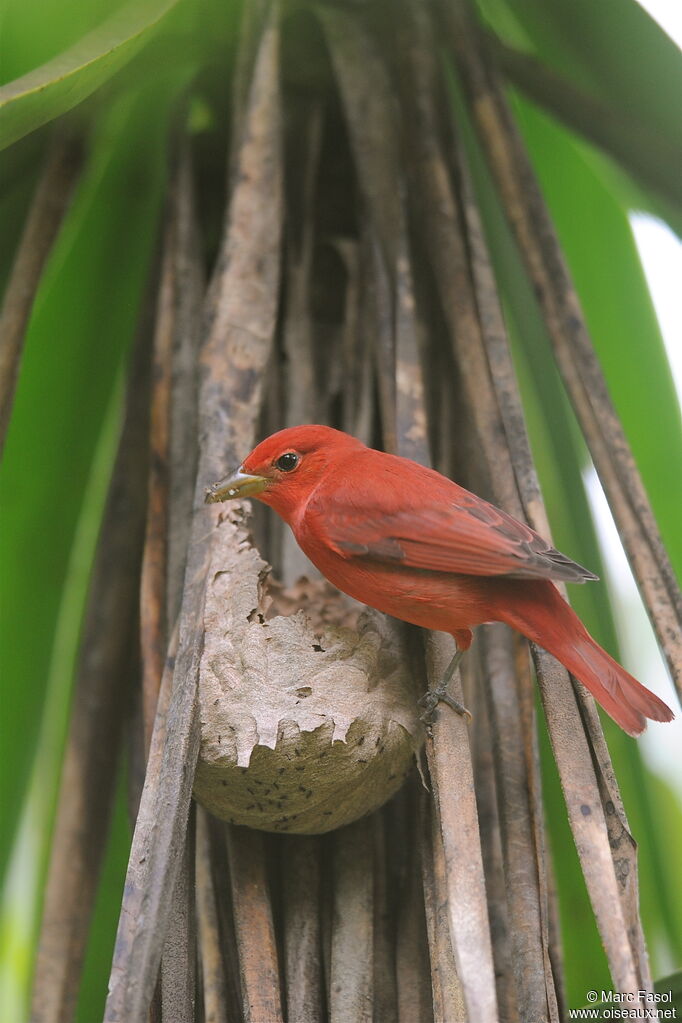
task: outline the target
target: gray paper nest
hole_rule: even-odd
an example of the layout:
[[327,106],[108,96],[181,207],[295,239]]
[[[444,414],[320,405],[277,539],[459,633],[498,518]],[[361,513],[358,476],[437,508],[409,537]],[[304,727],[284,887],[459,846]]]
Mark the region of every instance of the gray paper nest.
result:
[[[418,691],[402,631],[395,622],[367,608],[357,616],[328,584],[302,582],[290,591],[280,591],[269,579],[270,569],[253,546],[242,505],[231,505],[221,509],[205,607],[205,642],[200,671],[201,752],[194,785],[194,796],[215,815],[230,822],[269,831],[321,833],[349,823],[378,808],[400,787],[421,747],[423,733],[417,705]],[[309,605],[309,610],[271,616],[299,602]]]

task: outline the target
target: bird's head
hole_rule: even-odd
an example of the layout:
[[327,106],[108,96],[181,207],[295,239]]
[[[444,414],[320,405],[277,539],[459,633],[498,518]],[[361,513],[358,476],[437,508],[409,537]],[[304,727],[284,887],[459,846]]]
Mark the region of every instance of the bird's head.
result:
[[345,454],[364,447],[360,441],[340,431],[321,425],[305,425],[285,429],[271,435],[254,448],[239,467],[223,479],[206,489],[206,504],[253,496],[273,507],[286,521],[290,521],[303,501],[307,498],[326,472]]

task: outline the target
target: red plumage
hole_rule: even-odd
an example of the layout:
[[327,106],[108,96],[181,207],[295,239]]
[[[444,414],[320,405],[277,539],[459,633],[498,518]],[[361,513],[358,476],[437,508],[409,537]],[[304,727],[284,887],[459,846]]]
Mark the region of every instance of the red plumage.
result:
[[[370,606],[410,623],[452,634],[461,649],[470,646],[472,626],[491,621],[505,622],[552,653],[586,686],[611,717],[633,736],[643,731],[647,718],[666,722],[674,717],[669,708],[614,661],[591,637],[551,581],[584,582],[597,577],[556,550],[530,528],[431,469],[399,457],[372,450],[346,434],[321,426],[300,426],[280,431],[260,443],[244,461],[239,472],[262,479],[262,490],[254,495],[277,511],[290,526],[301,548],[327,579],[344,592]],[[224,491],[229,496],[240,496],[236,487]]]

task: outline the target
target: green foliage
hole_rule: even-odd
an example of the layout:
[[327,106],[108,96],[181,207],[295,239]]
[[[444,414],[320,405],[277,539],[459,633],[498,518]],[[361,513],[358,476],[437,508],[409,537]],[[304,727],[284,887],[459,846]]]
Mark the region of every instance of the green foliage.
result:
[[9,688],[3,719],[3,749],[18,729],[24,738],[1,796],[8,820],[13,818],[35,745],[55,631],[76,526],[104,413],[134,329],[156,229],[165,176],[164,117],[157,98],[123,96],[93,132],[89,162],[41,283],[30,322],[18,388],[0,476],[5,528],[2,535],[3,588],[3,666],[8,675],[23,682]]
[[682,505],[682,474],[670,474],[670,464],[682,464],[682,423],[665,350],[636,249],[618,179],[600,157],[527,102],[517,99],[515,110],[576,285],[596,349],[610,387],[610,391],[650,497],[670,557],[682,578],[682,532],[679,527],[679,510]]
[[[677,169],[682,161],[682,127],[675,99],[682,87],[682,67],[678,48],[636,0],[610,0],[596,5],[587,0],[561,0],[548,6],[540,0],[525,0],[511,5],[507,0],[475,0],[484,20],[515,53],[532,55],[554,78],[566,97],[574,90],[574,110],[562,114],[576,125],[589,120],[593,138],[602,139],[608,151],[608,139],[617,139],[620,153],[629,157],[624,170],[642,169],[656,190],[640,187],[641,182],[612,168],[638,204],[667,220],[678,232],[682,231],[682,193]],[[545,106],[543,85],[538,80],[536,91],[537,100]]]
[[[481,7],[489,12],[493,27],[498,28],[496,9],[505,8],[508,19],[514,19],[527,43],[547,64],[577,85],[604,101],[610,109],[626,115],[634,124],[643,123],[655,128],[661,137],[672,139],[682,150],[682,126],[677,99],[682,89],[682,65],[679,49],[636,0],[601,0],[597,5],[588,0],[555,0],[550,6],[542,0],[482,0]],[[499,29],[503,38],[508,28],[500,24]]]
[[[5,679],[0,734],[4,770],[0,778],[0,802],[3,807],[0,859],[3,872],[12,857],[0,923],[4,983],[0,1014],[8,1023],[25,1018],[52,818],[54,812],[79,634],[93,555],[118,434],[122,375],[150,277],[168,171],[169,136],[176,119],[184,116],[183,93],[205,54],[223,54],[232,48],[237,5],[184,3],[167,18],[175,2],[116,4],[67,4],[9,4],[3,19],[4,75],[25,77],[0,89],[0,147],[33,132],[3,153],[0,206],[5,244],[0,261],[0,278],[4,285],[45,151],[48,130],[33,130],[80,103],[79,131],[87,136],[84,168],[43,275],[32,309],[11,420],[0,469],[0,500],[2,504],[0,654]],[[129,830],[120,799],[88,954],[88,975],[79,1006],[79,1018],[90,1021],[101,1016],[129,842]],[[75,131],[63,118],[54,123],[55,132]],[[97,90],[88,110],[80,102]],[[218,90],[204,77],[203,88]]]
[[[49,652],[39,730],[34,746],[30,783],[26,791],[7,875],[0,924],[0,1010],[4,1019],[23,1018],[23,1002],[32,968],[48,844],[56,802],[58,781],[70,699],[70,690],[76,658],[80,625],[97,536],[118,439],[121,387],[117,386],[108,399],[78,511]],[[30,633],[30,611],[25,632]]]
[[[147,0],[143,3],[134,0],[127,6],[117,11],[106,20],[47,63],[0,89],[0,148],[8,145],[75,106],[106,82],[139,51],[162,19],[176,4],[178,0]],[[60,24],[69,24],[61,12]],[[39,34],[38,39],[44,39],[45,35]]]

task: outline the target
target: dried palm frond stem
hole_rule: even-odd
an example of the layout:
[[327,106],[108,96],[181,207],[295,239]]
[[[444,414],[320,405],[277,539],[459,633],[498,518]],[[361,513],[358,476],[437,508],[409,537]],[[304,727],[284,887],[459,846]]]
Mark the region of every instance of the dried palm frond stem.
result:
[[[218,473],[223,456],[244,442],[238,428],[248,431],[249,417],[258,409],[263,374],[273,337],[279,269],[281,171],[278,138],[279,92],[275,83],[277,71],[277,27],[271,19],[264,34],[256,61],[238,183],[231,199],[230,226],[220,264],[227,269],[214,289],[207,339],[202,349],[202,378],[199,395],[200,479]],[[184,595],[179,617],[178,653],[175,659],[173,693],[169,708],[163,757],[157,776],[147,774],[133,845],[106,1014],[106,1019],[143,1019],[155,985],[170,908],[166,895],[175,883],[185,831],[195,765],[200,743],[197,692],[198,673],[203,643],[202,620],[211,544],[204,516],[195,512],[189,543]],[[230,430],[216,429],[229,406],[240,401],[246,412]],[[161,820],[157,818],[159,805],[165,809]],[[202,490],[200,485],[194,500],[198,503]]]
[[45,264],[59,231],[81,169],[82,155],[80,143],[74,138],[57,135],[50,143],[44,167],[35,192],[0,310],[0,454],[3,448],[5,437],[11,414],[16,383],[19,372],[24,341],[33,304]]

